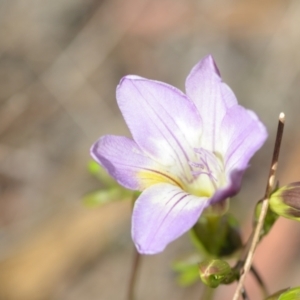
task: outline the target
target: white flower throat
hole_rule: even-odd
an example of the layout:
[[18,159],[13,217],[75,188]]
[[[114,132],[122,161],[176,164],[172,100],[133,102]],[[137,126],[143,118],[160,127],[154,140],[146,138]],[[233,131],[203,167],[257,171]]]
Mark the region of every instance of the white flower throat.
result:
[[188,162],[191,168],[191,172],[193,180],[188,185],[188,191],[195,195],[200,196],[209,196],[213,195],[218,188],[224,185],[225,181],[224,166],[222,158],[220,155],[216,154],[201,147],[202,148],[195,148],[194,150],[196,154],[196,161]]

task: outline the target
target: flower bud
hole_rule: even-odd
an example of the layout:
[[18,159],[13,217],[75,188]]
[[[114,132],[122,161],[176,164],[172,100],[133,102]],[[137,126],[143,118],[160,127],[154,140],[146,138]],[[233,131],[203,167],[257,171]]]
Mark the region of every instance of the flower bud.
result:
[[283,217],[294,220],[300,221],[300,182],[295,182],[283,187],[279,189],[271,195],[269,205],[270,203],[270,209],[277,214]]
[[200,277],[203,283],[208,286],[212,288],[216,288],[217,287],[222,283],[224,284],[228,284],[234,281],[237,277],[235,273],[231,268],[227,262],[219,259],[209,259],[204,261],[199,264],[199,271]]

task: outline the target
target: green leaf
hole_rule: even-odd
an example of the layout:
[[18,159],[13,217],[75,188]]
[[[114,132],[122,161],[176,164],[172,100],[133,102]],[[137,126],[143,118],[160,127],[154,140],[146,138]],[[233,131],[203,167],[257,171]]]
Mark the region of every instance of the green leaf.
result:
[[177,262],[173,263],[172,268],[178,274],[177,277],[177,281],[180,286],[185,287],[189,286],[198,281],[199,279],[199,274],[198,263],[199,259],[198,255],[190,257],[188,259],[176,261]]
[[296,288],[291,289],[285,292],[280,296],[279,300],[299,300],[300,298],[300,287],[296,287]]
[[118,186],[118,183],[102,168],[99,164],[94,161],[90,161],[88,164],[88,169],[89,173],[96,177],[102,184],[108,187],[114,187]]
[[101,168],[99,164],[94,161],[90,161],[88,164],[88,168],[89,172],[93,175],[98,174],[96,173],[100,172]]
[[281,290],[272,295],[265,299],[266,300],[299,300],[300,298],[300,287],[296,287],[296,288],[289,289],[289,288]]
[[94,207],[98,206],[114,201],[122,200],[126,197],[128,197],[128,193],[122,193],[122,190],[119,188],[116,188],[112,189],[98,190],[90,193],[84,196],[83,201],[84,205],[88,207]]

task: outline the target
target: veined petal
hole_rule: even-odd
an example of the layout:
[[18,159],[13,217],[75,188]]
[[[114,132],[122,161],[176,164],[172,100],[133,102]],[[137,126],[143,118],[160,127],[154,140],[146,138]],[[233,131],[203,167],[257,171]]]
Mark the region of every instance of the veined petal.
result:
[[171,242],[189,230],[195,224],[203,210],[210,204],[207,198],[201,198],[194,196],[188,194],[176,186],[168,184],[157,184],[146,189],[137,200],[133,209],[132,222],[132,236],[135,244],[139,252],[143,254],[153,254],[161,252]]
[[112,136],[108,135],[99,139],[91,148],[91,156],[101,165],[105,168],[107,172],[123,186],[130,189],[137,190],[142,190],[154,184],[164,182],[172,184],[180,185],[180,183],[176,177],[163,170],[161,166],[146,155],[143,152],[134,141],[128,138],[119,136]]
[[209,55],[200,61],[192,70],[186,80],[186,91],[187,95],[196,105],[201,116],[203,124],[203,140],[205,144],[205,148],[211,151],[219,151],[220,146],[219,143],[219,128],[228,108],[237,105],[237,100],[233,92],[226,84],[222,82],[219,71],[211,55]]
[[221,126],[221,134],[224,157],[225,171],[229,172],[233,170],[243,170],[247,168],[250,159],[263,144],[267,137],[267,132],[265,127],[259,120],[255,113],[238,105],[228,109]]
[[121,81],[117,90],[117,98],[119,107],[135,141],[139,146],[144,151],[155,160],[167,166],[177,166],[172,172],[178,175],[188,174],[189,165],[187,164],[190,155],[194,153],[193,149],[199,145],[201,134],[201,119],[194,105],[182,92],[175,88],[162,82],[154,81],[135,76],[126,76]]
[[228,181],[226,185],[226,186],[223,187],[218,189],[210,200],[211,204],[219,202],[224,200],[227,198],[235,196],[239,191],[240,190],[242,178],[245,171],[245,169],[237,170],[239,169],[236,169],[229,171],[227,177],[228,177]]

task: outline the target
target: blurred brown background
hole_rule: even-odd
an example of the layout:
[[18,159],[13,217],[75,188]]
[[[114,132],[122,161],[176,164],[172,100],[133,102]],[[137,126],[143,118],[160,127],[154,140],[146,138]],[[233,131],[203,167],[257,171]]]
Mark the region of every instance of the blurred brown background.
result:
[[[107,133],[120,135],[128,133],[115,101],[115,89],[121,77],[127,74],[134,74],[167,82],[183,89],[186,76],[193,65],[205,55],[213,54],[224,79],[234,90],[241,104],[256,112],[269,129],[269,140],[255,157],[244,179],[242,191],[231,203],[231,208],[243,224],[245,240],[249,233],[252,212],[256,201],[263,195],[273,146],[278,114],[281,110],[287,114],[287,120],[278,176],[282,184],[300,179],[300,101],[299,97],[300,65],[300,2],[296,0],[216,0],[24,0],[0,0],[0,227],[0,300],[116,300],[125,298],[133,248],[130,239],[130,206],[126,201],[91,210],[82,206],[81,198],[84,193],[100,187],[100,183],[87,172],[90,145],[100,136]],[[280,220],[259,248],[255,261],[271,292],[289,286],[300,285],[300,225],[290,221]],[[137,299],[200,299],[201,283],[185,290],[176,285],[174,275],[169,267],[173,260],[191,252],[192,248],[186,236],[170,245],[164,253],[144,258],[137,287]],[[231,299],[233,286],[219,289],[215,299]],[[247,287],[252,300],[261,298],[250,277]]]

